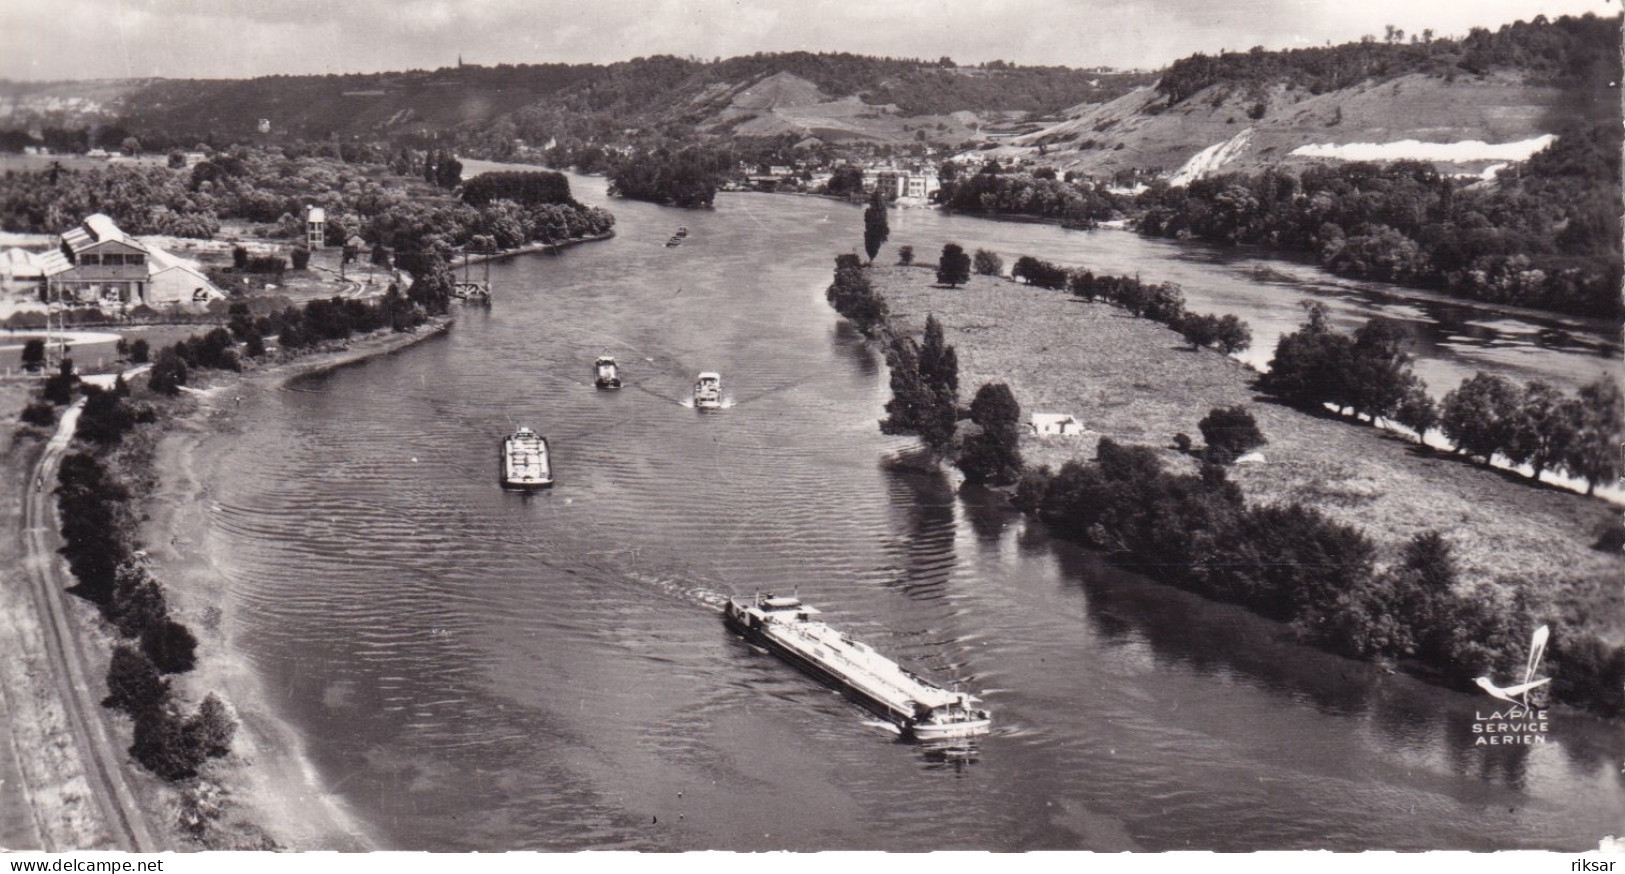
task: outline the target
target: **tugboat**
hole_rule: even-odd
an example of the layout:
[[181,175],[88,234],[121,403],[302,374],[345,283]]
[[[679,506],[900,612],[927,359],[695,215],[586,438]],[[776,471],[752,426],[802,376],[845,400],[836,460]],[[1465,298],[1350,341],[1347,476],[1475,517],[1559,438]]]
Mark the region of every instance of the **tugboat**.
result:
[[617,363],[613,357],[605,355],[597,358],[595,365],[595,385],[601,389],[619,389],[622,385],[618,372]]
[[500,480],[503,487],[509,489],[529,490],[553,486],[554,479],[551,470],[549,447],[546,439],[527,427],[522,427],[504,439],[500,457]]
[[730,599],[724,610],[724,618],[729,627],[815,677],[833,685],[871,711],[897,725],[907,735],[918,741],[973,737],[990,731],[991,716],[971,694],[947,690],[906,670],[870,648],[814,618],[820,611],[803,604],[798,598],[758,594],[753,601]]
[[722,406],[721,391],[721,379],[720,374],[713,372],[702,372],[698,374],[694,390],[695,409],[717,409]]

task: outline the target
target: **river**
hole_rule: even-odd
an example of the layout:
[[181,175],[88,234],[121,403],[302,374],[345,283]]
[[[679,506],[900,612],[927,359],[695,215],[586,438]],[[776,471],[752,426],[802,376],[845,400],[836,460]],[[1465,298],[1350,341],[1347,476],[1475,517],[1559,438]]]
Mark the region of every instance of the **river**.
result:
[[[228,620],[281,711],[305,737],[318,775],[358,813],[382,846],[403,849],[1008,849],[1591,848],[1622,825],[1625,745],[1616,726],[1560,710],[1545,744],[1475,748],[1470,726],[1494,699],[1443,690],[1295,645],[1281,626],[1115,570],[1000,507],[907,464],[909,440],[879,435],[875,425],[887,393],[883,363],[823,303],[833,253],[861,244],[861,213],[828,200],[725,194],[714,212],[683,212],[603,197],[602,180],[571,177],[580,200],[610,206],[619,218],[616,239],[493,265],[494,306],[463,309],[448,337],[245,400],[243,429],[213,488],[207,539],[229,584]],[[918,671],[983,695],[997,726],[970,757],[946,757],[901,740],[853,704],[724,631],[720,603],[761,589],[800,593],[833,623]],[[1197,278],[1213,275],[1222,312],[1250,286],[1269,299],[1246,311],[1291,311],[1306,289],[1248,278],[1253,268],[1119,232],[1080,233],[909,211],[893,213],[893,243],[935,252],[948,232],[960,243],[1120,269],[1139,259],[1147,278],[1179,278],[1198,310]],[[525,423],[551,438],[559,484],[529,498],[496,488],[498,438]],[[729,408],[701,414],[682,403],[698,370],[721,371]],[[590,362],[605,350],[621,360],[627,389],[595,391]],[[1439,345],[1451,367],[1495,352],[1464,342]],[[1336,296],[1341,313],[1376,303],[1351,291]],[[681,248],[662,245],[679,223],[692,231]],[[1573,368],[1542,359],[1554,377]]]

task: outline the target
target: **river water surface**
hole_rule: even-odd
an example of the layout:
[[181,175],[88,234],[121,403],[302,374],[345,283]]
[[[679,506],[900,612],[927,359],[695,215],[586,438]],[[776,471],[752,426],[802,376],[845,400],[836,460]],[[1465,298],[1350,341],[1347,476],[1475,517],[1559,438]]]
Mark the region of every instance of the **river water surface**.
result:
[[[230,622],[281,710],[306,737],[320,778],[354,808],[385,847],[408,849],[1182,849],[1591,847],[1622,828],[1625,746],[1616,726],[1561,711],[1542,746],[1474,747],[1470,723],[1493,699],[1451,692],[1293,645],[1280,626],[1129,575],[906,463],[911,441],[879,435],[875,425],[887,392],[883,362],[831,313],[822,298],[834,254],[861,242],[860,212],[825,200],[733,194],[713,212],[682,212],[616,200],[617,238],[492,266],[496,305],[462,310],[449,336],[245,401],[243,434],[214,485],[208,537],[230,583]],[[997,726],[970,757],[945,757],[900,740],[853,704],[724,631],[718,608],[727,596],[796,591],[837,625],[914,669],[985,696]],[[1287,328],[1299,320],[1295,299],[1336,283],[1258,277],[1259,266],[1116,232],[1080,233],[915,212],[893,213],[893,242],[935,252],[944,239],[1120,271],[1185,282],[1195,310],[1278,312]],[[1517,352],[1532,323],[1483,315],[1498,340],[1450,339],[1450,326],[1427,326],[1442,372],[1500,362],[1513,374],[1572,374],[1599,357],[1594,350]],[[498,439],[522,423],[550,437],[559,484],[529,498],[496,487]],[[683,403],[697,370],[723,373],[729,409],[700,414]],[[1338,313],[1388,306],[1423,315],[1430,306],[1337,285]],[[602,393],[591,386],[591,359],[606,350],[622,361],[626,389]],[[602,180],[571,177],[581,200],[603,204]],[[1194,294],[1200,277],[1217,277],[1212,308]],[[678,223],[692,229],[683,247],[662,246]]]

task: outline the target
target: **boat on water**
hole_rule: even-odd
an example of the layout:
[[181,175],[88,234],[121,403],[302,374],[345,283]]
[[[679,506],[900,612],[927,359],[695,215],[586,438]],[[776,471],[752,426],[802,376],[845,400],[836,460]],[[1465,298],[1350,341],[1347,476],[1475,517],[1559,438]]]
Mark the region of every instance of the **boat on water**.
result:
[[722,391],[720,374],[715,372],[702,372],[698,374],[694,389],[694,401],[696,409],[716,409],[722,406]]
[[500,458],[500,477],[503,488],[527,490],[553,486],[549,448],[547,440],[529,428],[523,426],[503,440]]
[[613,357],[605,355],[598,357],[595,363],[595,385],[601,389],[619,389],[622,385],[621,379],[618,374],[618,367],[616,361]]
[[969,693],[948,690],[905,670],[893,661],[817,619],[819,611],[802,603],[798,598],[758,595],[752,600],[730,599],[723,611],[728,626],[810,674],[833,685],[880,716],[896,724],[907,735],[919,741],[972,737],[988,733],[991,725],[990,713]]
[[684,226],[680,226],[668,240],[665,245],[668,247],[675,247],[681,245],[688,234],[688,229]]

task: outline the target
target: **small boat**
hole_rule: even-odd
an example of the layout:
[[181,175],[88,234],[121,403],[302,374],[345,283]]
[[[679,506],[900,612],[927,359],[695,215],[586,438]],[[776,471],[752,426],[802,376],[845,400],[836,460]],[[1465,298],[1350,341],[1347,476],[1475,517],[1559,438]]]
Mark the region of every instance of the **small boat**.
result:
[[501,484],[504,488],[528,490],[553,486],[549,448],[546,439],[527,427],[522,427],[504,439],[500,458]]
[[618,372],[618,365],[613,357],[605,355],[597,358],[595,365],[595,385],[601,389],[619,389],[622,385]]
[[721,393],[722,391],[720,374],[713,372],[702,372],[698,374],[694,389],[694,400],[696,409],[716,409],[721,407],[722,403]]
[[688,229],[684,226],[680,226],[672,236],[668,240],[665,245],[668,247],[675,247],[681,245],[688,234]]
[[815,677],[833,685],[916,740],[926,741],[977,736],[990,731],[991,716],[971,694],[945,689],[906,670],[883,655],[814,618],[820,611],[803,604],[798,598],[758,594],[753,601],[730,599],[724,610],[724,618],[729,627]]

